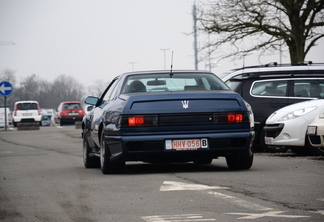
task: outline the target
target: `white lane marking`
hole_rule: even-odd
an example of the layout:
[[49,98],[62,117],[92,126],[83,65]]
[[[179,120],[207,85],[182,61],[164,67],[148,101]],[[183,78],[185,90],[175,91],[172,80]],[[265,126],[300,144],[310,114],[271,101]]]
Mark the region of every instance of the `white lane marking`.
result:
[[201,222],[206,221],[216,221],[216,219],[210,218],[211,219],[205,218],[204,220],[203,215],[199,214],[180,214],[178,215],[162,215],[146,216],[140,217],[147,222],[193,222],[197,221]]
[[216,192],[211,191],[207,193],[210,194],[211,194],[218,198],[222,199],[235,205],[238,206],[245,207],[243,208],[257,210],[262,211],[266,211],[273,210],[273,208],[266,207],[255,203],[244,200],[241,199],[236,197],[224,194],[217,192]]
[[[229,187],[211,186],[199,184],[191,184],[173,181],[164,181],[163,185],[160,187],[160,191],[172,191],[189,190],[202,191],[217,189],[230,189]],[[274,210],[271,208],[266,207],[247,201],[228,195],[217,192],[212,191],[208,191],[207,194],[209,194],[213,195],[218,198],[220,198],[229,202],[236,205],[241,206],[248,209],[261,210],[265,211],[266,210]]]
[[164,181],[163,185],[160,187],[160,191],[171,191],[190,190],[196,190],[198,191],[216,189],[231,189],[227,187],[215,186],[211,186],[199,184],[191,184],[179,182],[173,181]]
[[260,213],[226,213],[224,214],[239,215],[245,215],[244,217],[236,218],[239,219],[248,219],[252,220],[261,218],[266,217],[286,218],[302,218],[309,217],[311,216],[307,216],[289,215],[283,215],[280,213],[284,213],[287,211],[268,211],[270,212]]
[[310,211],[310,212],[319,214],[324,215],[324,210],[320,210],[316,211]]
[[[168,191],[191,190],[195,190],[204,193],[208,194],[213,195],[218,198],[222,199],[234,205],[242,207],[246,209],[260,211],[268,211],[261,213],[226,213],[224,214],[242,215],[246,215],[237,219],[256,219],[264,217],[272,217],[293,218],[299,218],[308,217],[310,216],[286,215],[281,215],[286,211],[277,211],[272,208],[267,207],[248,201],[232,196],[217,192],[213,191],[207,191],[205,190],[220,189],[231,189],[227,187],[214,186],[210,186],[198,184],[191,184],[172,181],[164,181],[163,185],[160,187],[160,191]],[[157,220],[156,222],[161,222]],[[163,222],[163,220],[160,221]],[[182,221],[184,220],[179,220]]]

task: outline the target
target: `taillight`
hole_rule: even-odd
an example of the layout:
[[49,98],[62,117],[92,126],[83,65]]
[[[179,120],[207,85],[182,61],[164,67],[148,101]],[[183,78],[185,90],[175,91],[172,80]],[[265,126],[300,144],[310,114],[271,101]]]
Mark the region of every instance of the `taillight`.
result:
[[121,126],[124,127],[144,127],[157,126],[158,124],[158,119],[157,115],[133,115],[129,116],[123,116],[121,119]]
[[17,116],[17,114],[18,106],[16,105],[14,109],[14,111],[13,115],[16,116]]
[[38,103],[36,108],[38,111],[38,115],[41,115],[41,111],[39,106]]
[[128,120],[128,125],[131,126],[140,126],[144,125],[145,121],[144,120],[144,116],[136,116],[132,117],[129,117]]
[[228,113],[215,113],[214,116],[214,123],[217,124],[226,124],[245,123],[249,123],[249,118],[247,113],[245,112],[230,112]]
[[242,113],[228,113],[227,115],[227,119],[229,123],[239,123],[243,122],[243,117]]

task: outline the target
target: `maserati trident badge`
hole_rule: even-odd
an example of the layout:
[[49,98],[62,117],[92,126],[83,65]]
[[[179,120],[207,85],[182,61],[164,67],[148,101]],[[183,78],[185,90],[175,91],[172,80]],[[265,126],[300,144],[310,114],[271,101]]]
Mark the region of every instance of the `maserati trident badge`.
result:
[[184,109],[187,109],[189,106],[189,100],[183,100],[185,101],[181,101]]

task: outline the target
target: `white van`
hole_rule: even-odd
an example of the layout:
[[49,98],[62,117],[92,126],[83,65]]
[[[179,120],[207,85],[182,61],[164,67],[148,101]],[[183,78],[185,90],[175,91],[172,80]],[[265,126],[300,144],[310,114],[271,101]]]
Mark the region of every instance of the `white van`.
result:
[[[0,125],[1,129],[3,127],[5,127],[5,111],[5,107],[0,107]],[[8,107],[6,108],[7,120],[6,118],[7,123],[6,125],[9,126],[13,125],[12,124],[12,115],[10,110]]]

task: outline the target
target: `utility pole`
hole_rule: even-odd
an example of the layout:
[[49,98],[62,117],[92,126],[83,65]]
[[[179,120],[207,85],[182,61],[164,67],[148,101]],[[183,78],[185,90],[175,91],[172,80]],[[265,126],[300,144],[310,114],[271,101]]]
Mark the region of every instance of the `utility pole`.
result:
[[[0,86],[1,90],[1,95],[4,95],[4,103],[5,117],[4,122],[5,120],[4,126],[5,124],[5,130],[7,130],[7,117],[8,119],[7,112],[7,96],[11,94],[12,88],[11,83],[7,82],[0,82],[1,88]],[[11,41],[0,41],[0,44],[1,46],[6,45],[15,45],[15,43]],[[6,91],[10,90],[9,94],[6,94]],[[9,84],[9,86],[7,87],[4,86],[7,84]]]
[[195,0],[193,7],[193,14],[194,28],[193,26],[194,30],[194,48],[195,64],[195,70],[198,70],[198,55],[197,38],[197,21],[196,6],[196,2]]
[[169,50],[168,48],[164,48],[159,50],[163,50],[164,52],[164,70],[166,70],[166,51]]
[[128,63],[132,65],[132,71],[134,71],[134,64],[138,63],[136,62],[130,62]]

